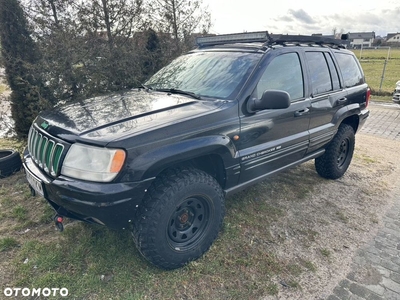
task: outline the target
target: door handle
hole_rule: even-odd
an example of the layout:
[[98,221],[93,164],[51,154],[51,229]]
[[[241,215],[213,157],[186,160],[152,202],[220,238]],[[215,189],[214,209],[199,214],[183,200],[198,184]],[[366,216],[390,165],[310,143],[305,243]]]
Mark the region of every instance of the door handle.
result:
[[295,117],[301,116],[308,113],[309,112],[309,108],[307,108],[297,111],[294,113]]

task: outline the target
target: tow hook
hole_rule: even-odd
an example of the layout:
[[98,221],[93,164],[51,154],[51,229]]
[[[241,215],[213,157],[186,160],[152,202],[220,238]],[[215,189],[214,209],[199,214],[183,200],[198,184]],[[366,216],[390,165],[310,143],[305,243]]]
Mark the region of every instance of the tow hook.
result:
[[62,224],[63,220],[63,217],[58,215],[57,214],[54,218],[55,225],[58,231],[62,232],[64,229],[63,222]]
[[36,196],[36,192],[35,191],[32,187],[33,186],[29,185],[31,196],[35,197]]

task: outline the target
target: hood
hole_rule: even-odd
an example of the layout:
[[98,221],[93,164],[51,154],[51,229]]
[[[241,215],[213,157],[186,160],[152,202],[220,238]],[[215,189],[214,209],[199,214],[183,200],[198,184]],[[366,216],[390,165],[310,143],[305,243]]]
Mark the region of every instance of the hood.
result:
[[37,125],[52,135],[67,140],[76,140],[77,136],[87,139],[91,139],[107,141],[113,140],[125,135],[147,131],[156,127],[163,126],[174,123],[202,114],[207,113],[221,106],[223,102],[218,100],[212,101],[205,101],[193,99],[185,96],[167,93],[141,90],[132,90],[125,92],[115,93],[105,96],[101,96],[74,103],[49,111],[42,112],[36,120]]

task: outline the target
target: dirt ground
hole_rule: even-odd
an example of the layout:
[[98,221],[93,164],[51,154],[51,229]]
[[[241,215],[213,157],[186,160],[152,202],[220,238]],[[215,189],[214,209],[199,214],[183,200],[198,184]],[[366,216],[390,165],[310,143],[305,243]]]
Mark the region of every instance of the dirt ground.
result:
[[[400,149],[400,142],[362,134],[357,134],[355,155],[348,171],[341,179],[334,181],[327,181],[323,184],[318,186],[304,201],[297,202],[292,200],[285,203],[288,213],[275,224],[272,235],[280,235],[284,237],[281,244],[270,245],[272,250],[279,258],[291,261],[311,261],[315,267],[315,272],[308,272],[295,276],[301,289],[294,291],[288,288],[284,288],[286,284],[279,278],[275,278],[275,282],[281,286],[278,296],[270,296],[263,299],[326,299],[339,282],[350,270],[352,260],[357,250],[373,238],[382,225],[382,218],[391,207],[394,201],[398,201],[400,178],[400,158],[398,154]],[[304,240],[304,234],[298,233],[306,230],[311,236]]]

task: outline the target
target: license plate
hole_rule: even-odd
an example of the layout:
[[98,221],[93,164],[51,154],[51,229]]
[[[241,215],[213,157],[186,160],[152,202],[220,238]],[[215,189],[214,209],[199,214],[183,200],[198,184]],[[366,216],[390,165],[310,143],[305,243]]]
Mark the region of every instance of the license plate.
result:
[[43,186],[42,181],[38,179],[31,174],[27,170],[26,175],[27,181],[28,181],[30,185],[36,192],[42,196],[44,196]]

